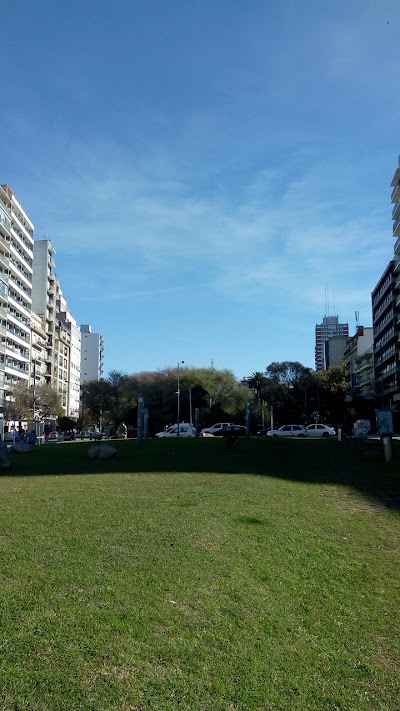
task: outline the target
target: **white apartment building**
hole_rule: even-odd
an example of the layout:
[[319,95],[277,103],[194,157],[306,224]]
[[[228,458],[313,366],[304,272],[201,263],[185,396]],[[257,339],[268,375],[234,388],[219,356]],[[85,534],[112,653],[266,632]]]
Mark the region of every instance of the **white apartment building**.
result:
[[103,377],[104,359],[104,340],[102,335],[98,333],[93,333],[89,324],[85,324],[80,327],[81,335],[81,383],[92,381],[98,381]]
[[34,228],[33,223],[9,186],[5,184],[0,186],[0,406],[4,406],[5,399],[11,399],[10,390],[20,382],[28,383],[30,376],[30,355],[31,325]]
[[76,321],[72,316],[68,309],[66,300],[60,292],[60,296],[57,302],[57,319],[56,332],[58,335],[58,361],[57,388],[60,393],[62,393],[63,403],[67,416],[77,420],[79,416],[80,398],[80,374],[81,352],[81,333]]

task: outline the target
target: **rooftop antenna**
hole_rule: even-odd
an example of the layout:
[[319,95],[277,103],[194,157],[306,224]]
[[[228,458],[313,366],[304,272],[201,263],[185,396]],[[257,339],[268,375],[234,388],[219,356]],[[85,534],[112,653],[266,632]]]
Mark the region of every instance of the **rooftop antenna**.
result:
[[359,324],[359,311],[355,311],[356,330],[358,330]]

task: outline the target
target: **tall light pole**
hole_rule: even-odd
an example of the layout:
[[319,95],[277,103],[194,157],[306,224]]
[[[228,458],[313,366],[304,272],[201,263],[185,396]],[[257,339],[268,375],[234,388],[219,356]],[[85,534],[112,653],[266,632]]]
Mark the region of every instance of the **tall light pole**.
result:
[[179,438],[179,433],[180,411],[180,365],[185,363],[184,362],[183,360],[177,363],[177,392],[176,390],[177,397],[177,424],[178,426],[177,431],[177,435]]
[[35,427],[36,410],[35,412],[36,396],[36,364],[37,363],[33,362],[33,377],[32,398],[32,402],[33,408],[32,406],[33,414],[33,419],[34,425]]

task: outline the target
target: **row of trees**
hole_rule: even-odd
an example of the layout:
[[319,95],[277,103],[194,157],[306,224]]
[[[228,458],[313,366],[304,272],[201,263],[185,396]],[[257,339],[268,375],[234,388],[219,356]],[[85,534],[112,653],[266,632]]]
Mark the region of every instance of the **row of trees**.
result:
[[[106,379],[85,384],[82,394],[82,407],[85,417],[96,421],[110,421],[117,424],[122,421],[133,425],[137,420],[137,412],[138,396],[143,396],[145,404],[149,411],[149,419],[150,431],[158,431],[167,424],[177,422],[178,384],[178,373],[176,368],[168,368],[155,372],[144,372],[128,375],[114,370]],[[180,368],[179,379],[180,421],[189,421],[191,413],[193,421],[196,408],[200,410],[203,424],[211,424],[220,419],[243,419],[246,403],[252,395],[247,387],[240,384],[231,371],[227,370],[184,368]]]
[[[199,408],[203,427],[221,420],[244,422],[246,403],[252,401],[253,426],[269,421],[272,409],[275,423],[323,421],[342,422],[345,418],[345,380],[343,367],[332,367],[318,374],[297,362],[270,363],[264,373],[255,372],[242,385],[229,370],[180,368],[180,419],[188,422],[191,414],[193,420],[195,409]],[[104,381],[86,383],[82,394],[85,417],[96,421],[135,424],[137,417],[137,404],[139,395],[143,395],[150,419],[150,431],[156,431],[177,420],[177,368],[169,368],[154,372],[145,372],[129,375],[114,370]]]
[[[195,410],[199,408],[202,426],[206,426],[218,421],[231,421],[244,422],[246,403],[250,400],[254,428],[264,422],[269,425],[272,411],[275,425],[292,422],[307,423],[317,420],[337,423],[346,421],[344,366],[330,368],[318,373],[296,361],[272,362],[264,372],[255,372],[243,383],[239,382],[231,371],[211,368],[195,368],[179,367],[179,397],[177,368],[167,368],[154,372],[142,372],[129,375],[119,371],[112,371],[106,379],[85,383],[81,390],[81,419],[76,422],[60,417],[63,413],[58,393],[48,385],[38,386],[35,391],[35,411],[42,417],[59,415],[59,424],[64,429],[109,422],[117,426],[121,421],[134,426],[137,419],[138,398],[142,395],[149,412],[149,429],[154,432],[177,420],[177,403],[180,398],[180,421],[194,421]],[[31,419],[33,411],[33,395],[31,389],[20,385],[13,390],[13,401],[5,404],[5,419]],[[360,416],[368,416],[361,411]]]
[[345,375],[344,366],[333,366],[324,371],[316,372],[297,362],[284,361],[286,362],[274,362],[269,365],[264,373],[258,372],[253,373],[247,381],[248,386],[253,390],[258,407],[261,411],[266,405],[270,416],[272,406],[275,419],[280,423],[298,422],[305,423],[317,421],[342,422],[346,419],[345,402]]

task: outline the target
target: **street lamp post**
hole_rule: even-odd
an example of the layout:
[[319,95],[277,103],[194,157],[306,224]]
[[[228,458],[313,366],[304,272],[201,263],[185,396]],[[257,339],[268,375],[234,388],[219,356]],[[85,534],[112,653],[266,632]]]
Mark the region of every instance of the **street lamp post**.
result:
[[185,363],[184,362],[183,360],[177,363],[177,392],[176,390],[177,397],[177,435],[179,438],[179,433],[180,411],[180,365]]
[[34,425],[35,427],[36,413],[36,364],[37,363],[33,362],[33,375],[32,396],[32,401],[33,419]]

